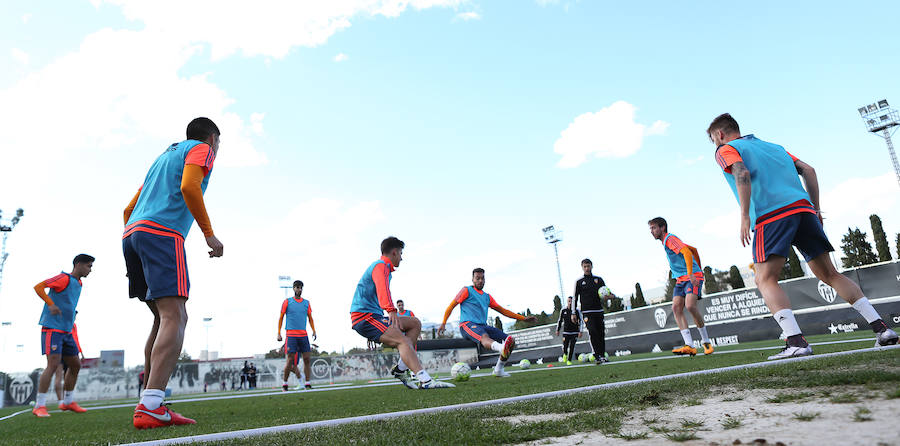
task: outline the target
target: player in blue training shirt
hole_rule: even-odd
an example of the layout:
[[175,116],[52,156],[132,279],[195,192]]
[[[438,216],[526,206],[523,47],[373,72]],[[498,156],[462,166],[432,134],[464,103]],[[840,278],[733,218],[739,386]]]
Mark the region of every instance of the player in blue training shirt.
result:
[[405,309],[405,303],[401,298],[396,301],[397,312],[398,310],[398,316],[403,317],[415,317],[415,314],[411,310]]
[[223,245],[213,233],[203,199],[219,146],[220,130],[209,118],[197,118],[188,123],[185,141],[170,145],[153,163],[146,176],[143,184],[125,210],[125,229],[122,242],[127,274],[129,281],[129,295],[145,302],[155,318],[145,349],[146,385],[133,417],[133,425],[139,429],[195,423],[192,419],[182,416],[163,405],[164,391],[175,366],[182,347],[187,316],[186,305],[189,290],[184,241],[192,224],[195,220],[203,232],[210,250],[209,257],[222,257]]
[[[40,377],[35,405],[32,413],[38,417],[49,417],[46,402],[51,382],[56,371],[62,361],[66,366],[64,382],[64,398],[59,405],[60,410],[82,413],[87,411],[72,400],[81,364],[78,354],[80,349],[77,340],[73,334],[76,309],[82,290],[82,278],[90,274],[95,257],[85,254],[78,254],[73,261],[72,273],[62,273],[35,285],[34,290],[45,303],[39,323],[42,327],[41,334],[42,354],[47,356],[47,365]],[[50,289],[49,294],[45,292],[45,287]]]
[[281,329],[286,316],[287,320],[285,327],[286,332],[285,351],[287,359],[283,376],[283,391],[288,391],[288,379],[292,370],[297,374],[298,379],[302,378],[297,367],[301,354],[304,362],[305,381],[304,387],[311,390],[311,366],[310,362],[311,350],[306,328],[307,318],[312,331],[312,335],[314,342],[317,338],[310,302],[302,297],[303,282],[296,279],[293,283],[294,296],[285,300],[282,305],[278,326],[278,341],[282,342]]
[[492,296],[483,290],[485,283],[485,273],[483,268],[474,268],[472,275],[473,286],[463,287],[447,308],[438,332],[443,333],[448,319],[455,307],[460,304],[460,331],[463,337],[477,344],[481,344],[484,348],[498,352],[499,357],[492,374],[497,377],[510,377],[509,373],[505,372],[504,367],[515,347],[515,339],[497,328],[487,325],[487,318],[488,308],[492,308],[505,316],[515,319],[530,322],[537,320],[535,316],[522,316],[504,308],[495,301]]
[[[405,246],[404,242],[395,237],[388,237],[381,242],[381,257],[368,267],[359,282],[351,304],[350,312],[352,328],[365,338],[399,350],[400,358],[399,362],[392,370],[392,374],[408,388],[415,389],[453,388],[453,384],[433,379],[422,366],[417,356],[415,346],[421,330],[421,322],[415,317],[400,317],[394,304],[390,291],[391,274],[402,260],[402,251]],[[411,371],[419,382],[418,386],[409,381],[407,374]],[[384,311],[388,311],[388,317],[384,317]]]
[[673,291],[672,310],[684,342],[683,347],[678,347],[672,350],[673,354],[680,355],[696,355],[697,351],[693,346],[693,341],[687,321],[684,315],[685,308],[692,315],[701,337],[701,341],[704,348],[704,354],[712,354],[714,349],[708,335],[704,320],[697,306],[697,301],[702,298],[702,289],[704,278],[698,251],[693,247],[686,244],[674,234],[669,233],[666,220],[661,217],[656,217],[647,222],[652,236],[656,239],[661,241],[669,263],[671,275],[676,281]]
[[[756,285],[787,339],[785,347],[780,353],[770,356],[771,360],[812,354],[812,349],[804,338],[791,309],[789,298],[778,283],[778,278],[793,245],[799,249],[815,276],[830,286],[862,315],[876,334],[876,347],[898,343],[898,335],[888,327],[857,284],[837,271],[828,254],[834,250],[823,230],[819,198],[819,187],[815,170],[810,166],[789,153],[781,146],[758,139],[753,135],[741,136],[739,125],[731,115],[725,113],[715,118],[707,129],[708,136],[716,148],[715,158],[739,204],[741,215],[740,240],[745,247],[751,242],[751,230],[754,237],[752,243]],[[801,183],[798,175],[803,178],[806,188]]]

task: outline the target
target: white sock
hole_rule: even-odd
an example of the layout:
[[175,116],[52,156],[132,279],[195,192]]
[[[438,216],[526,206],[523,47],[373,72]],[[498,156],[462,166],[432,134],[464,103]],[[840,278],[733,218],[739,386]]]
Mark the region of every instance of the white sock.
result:
[[707,331],[706,327],[702,327],[698,327],[698,331],[700,332],[701,338],[703,343],[709,343],[710,341]]
[[284,380],[286,381],[283,381],[283,386],[287,386],[288,385],[288,381]]
[[165,394],[164,390],[154,389],[145,389],[142,393],[140,404],[144,405],[148,410],[154,410],[160,407],[164,398]]
[[866,320],[869,323],[871,323],[882,318],[874,308],[866,297],[862,297],[854,303],[852,304],[853,308],[857,310]]
[[788,337],[802,334],[802,333],[796,321],[791,309],[784,309],[775,313],[774,317],[776,321],[782,329],[785,336]]
[[495,341],[491,344],[491,349],[494,351],[498,352],[502,352],[503,348],[503,344],[499,342]]
[[397,365],[399,370],[402,372],[408,370],[408,367],[401,358],[400,358]]
[[424,383],[430,381],[432,379],[425,369],[423,369],[416,373],[416,377],[419,382]]
[[684,343],[684,345],[688,345],[689,346],[693,344],[692,337],[690,331],[690,329],[682,329],[684,330],[680,330]]
[[49,391],[44,393],[37,393],[36,399],[35,406],[36,407],[46,406],[46,402],[48,395]]
[[498,370],[503,370],[504,367],[506,362],[505,361],[501,361],[498,357],[498,360],[495,366],[495,369]]
[[67,405],[72,403],[73,401],[73,397],[74,391],[64,391],[64,399],[63,404]]
[[311,382],[309,381],[305,381],[305,385],[310,386],[311,386]]

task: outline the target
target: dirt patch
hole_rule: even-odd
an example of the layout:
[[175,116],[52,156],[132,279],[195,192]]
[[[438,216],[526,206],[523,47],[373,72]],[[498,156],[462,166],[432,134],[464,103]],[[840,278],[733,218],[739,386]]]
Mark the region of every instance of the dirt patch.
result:
[[[900,430],[897,426],[897,420],[900,415],[900,398],[884,399],[884,391],[874,391],[857,386],[808,389],[792,393],[803,397],[791,400],[789,391],[773,389],[712,391],[713,396],[703,399],[700,405],[675,405],[663,408],[653,407],[631,413],[624,419],[620,434],[633,437],[647,437],[630,440],[597,432],[582,433],[564,437],[543,439],[526,444],[533,445],[620,445],[640,446],[664,444],[703,445],[761,444],[774,445],[825,445],[829,444],[856,445],[900,445]],[[698,439],[675,442],[691,431]],[[552,419],[547,417],[557,414],[534,416],[531,422]],[[835,395],[848,397],[834,399]],[[774,403],[766,400],[786,401]]]

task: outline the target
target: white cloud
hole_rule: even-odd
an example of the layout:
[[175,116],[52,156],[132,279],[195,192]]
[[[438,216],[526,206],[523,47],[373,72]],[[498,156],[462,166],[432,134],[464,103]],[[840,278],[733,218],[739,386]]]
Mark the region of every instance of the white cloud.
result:
[[[186,2],[171,0],[104,0],[108,3],[119,5],[127,18],[144,22],[148,30],[177,33],[185,42],[210,44],[213,59],[221,59],[237,52],[250,56],[264,55],[280,59],[286,56],[293,47],[315,47],[323,44],[335,33],[351,26],[351,19],[358,16],[367,17],[396,17],[410,8],[418,10],[436,7],[457,7],[463,0],[344,0],[304,2],[285,0],[273,0],[256,2],[250,7],[246,2],[205,0]],[[197,26],[197,17],[203,17],[210,21],[211,26]]]
[[698,163],[704,159],[704,156],[701,155],[694,158],[684,159],[679,153],[676,163],[679,167],[686,167],[694,165]]
[[481,19],[481,15],[476,12],[472,11],[468,12],[457,13],[456,17],[458,19],[464,21],[477,20]]
[[338,62],[339,63],[348,60],[348,56],[344,53],[340,53],[336,55],[333,57],[334,62]]
[[260,135],[264,134],[264,131],[262,122],[265,116],[265,113],[252,113],[250,116],[251,126],[250,124],[250,129],[254,135]]
[[644,136],[663,134],[669,124],[658,120],[648,128],[642,124],[635,122],[635,106],[624,101],[618,101],[596,112],[585,113],[575,118],[563,132],[554,144],[554,152],[563,156],[556,166],[563,168],[576,167],[588,160],[590,154],[600,158],[623,158],[634,154],[641,148]]
[[20,49],[16,48],[11,48],[11,56],[18,62],[22,65],[29,65],[29,55],[24,51]]
[[23,24],[27,24],[30,20],[32,16],[32,14],[30,13],[26,13],[22,15],[21,19]]

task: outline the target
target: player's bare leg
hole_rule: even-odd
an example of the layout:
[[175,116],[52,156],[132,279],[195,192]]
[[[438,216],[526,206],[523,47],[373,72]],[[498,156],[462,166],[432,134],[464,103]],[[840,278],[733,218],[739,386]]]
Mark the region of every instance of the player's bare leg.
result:
[[[288,391],[288,385],[287,383],[291,372],[296,369],[295,362],[295,357],[296,353],[287,353],[285,367],[283,371],[283,391]],[[298,376],[299,379],[299,373]]]
[[755,264],[756,275],[755,282],[767,306],[782,330],[787,339],[785,348],[778,354],[770,356],[770,360],[813,354],[812,350],[803,336],[791,309],[789,298],[778,283],[778,278],[787,258],[771,254],[765,262],[759,262]]
[[62,361],[65,363],[67,370],[65,374],[64,385],[64,399],[60,402],[59,407],[62,410],[70,411],[78,413],[83,413],[87,411],[79,406],[73,399],[74,390],[80,370],[81,366],[80,358],[76,355],[62,356]]
[[64,375],[63,367],[59,366],[54,374],[54,389],[58,400],[61,401],[63,400]]
[[[672,307],[674,316],[681,335],[683,339],[683,346],[674,348],[671,352],[676,355],[690,355],[692,356],[696,354],[696,350],[692,345],[693,342],[687,321],[684,312],[686,304],[686,300],[685,296],[673,296]],[[694,301],[694,305],[696,308],[696,301]]]
[[49,413],[47,413],[46,404],[47,394],[56,371],[60,366],[61,358],[61,354],[47,354],[47,365],[39,378],[37,399],[35,403],[35,407],[32,411],[33,414],[39,417],[50,417]]
[[304,365],[304,371],[306,380],[303,384],[306,389],[312,389],[311,382],[311,352],[302,352],[302,357]]
[[857,284],[837,271],[827,252],[810,260],[808,264],[815,276],[833,288],[842,298],[853,306],[867,321],[876,335],[876,347],[897,344],[899,339],[896,333],[887,326],[881,317],[865,296]]
[[[420,387],[426,389],[446,387],[456,387],[451,384],[442,382],[432,379],[430,375],[424,370],[417,356],[415,348],[415,339],[411,339],[399,329],[390,325],[378,340],[386,346],[398,349],[401,360],[406,367],[414,374],[420,383]],[[409,318],[405,317],[400,319],[400,328],[412,329],[417,325],[420,331],[420,323],[417,318]],[[403,382],[409,388],[410,384]]]
[[[158,333],[160,322],[160,317],[154,301],[148,301],[146,303],[154,317],[152,328],[145,345],[144,355],[145,353],[144,373],[145,379],[149,376],[151,365],[151,353]],[[144,388],[147,388],[145,381]]]
[[688,293],[685,297],[685,309],[691,314],[701,336],[701,343],[704,349],[704,354],[712,354],[714,350],[708,335],[705,323],[697,305],[699,298],[698,296],[692,293]]

